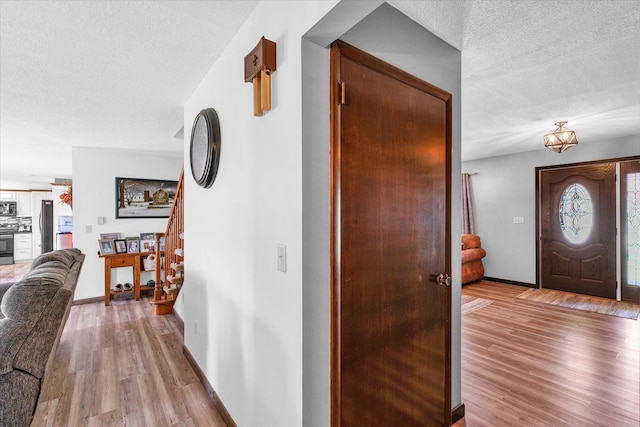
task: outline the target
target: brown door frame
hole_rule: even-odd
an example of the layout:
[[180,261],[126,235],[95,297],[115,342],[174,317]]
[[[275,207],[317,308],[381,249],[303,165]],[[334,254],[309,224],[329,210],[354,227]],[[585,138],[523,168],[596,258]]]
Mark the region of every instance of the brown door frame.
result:
[[[540,227],[541,216],[540,211],[540,179],[541,171],[545,170],[566,168],[589,165],[607,163],[617,163],[625,161],[640,159],[640,156],[629,156],[623,157],[595,160],[583,162],[537,167],[535,169],[535,210],[536,232],[535,236],[536,248],[536,287],[541,288],[541,239],[542,239]],[[620,245],[617,249],[618,253],[623,253],[622,238],[620,241]],[[618,263],[616,260],[616,271],[618,268]]]
[[636,303],[640,303],[640,288],[636,286],[630,286],[627,280],[627,263],[623,260],[625,259],[627,243],[628,223],[626,215],[626,206],[627,199],[626,195],[627,191],[627,183],[623,176],[627,173],[636,173],[640,172],[640,167],[637,162],[640,162],[640,156],[636,159],[625,163],[624,161],[620,162],[620,239],[620,251],[621,257],[620,276],[621,300]]
[[[445,262],[445,270],[451,275],[451,257],[452,241],[451,237],[452,149],[452,98],[450,94],[374,57],[356,49],[344,42],[338,40],[332,45],[331,54],[330,86],[331,160],[330,170],[331,182],[331,205],[330,209],[331,225],[330,245],[331,249],[330,261],[331,275],[331,340],[330,351],[331,381],[330,392],[331,426],[341,426],[341,362],[340,358],[341,340],[341,288],[340,249],[341,242],[340,227],[340,191],[341,187],[340,166],[341,127],[340,114],[340,103],[349,97],[341,86],[340,59],[341,53],[347,52],[354,61],[364,58],[377,63],[377,70],[431,94],[446,102],[446,172],[445,243],[446,247]],[[447,333],[446,337],[444,414],[446,427],[452,424],[451,385],[451,290],[449,286],[445,305]]]

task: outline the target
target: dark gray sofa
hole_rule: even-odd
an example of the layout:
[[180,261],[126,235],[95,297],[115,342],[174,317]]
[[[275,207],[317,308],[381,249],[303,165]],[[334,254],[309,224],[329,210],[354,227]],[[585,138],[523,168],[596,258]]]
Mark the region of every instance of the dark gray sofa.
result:
[[51,366],[66,321],[73,301],[76,285],[85,256],[79,249],[63,249],[39,255],[33,262],[30,271],[18,283],[0,286],[0,426],[30,426],[45,378]]

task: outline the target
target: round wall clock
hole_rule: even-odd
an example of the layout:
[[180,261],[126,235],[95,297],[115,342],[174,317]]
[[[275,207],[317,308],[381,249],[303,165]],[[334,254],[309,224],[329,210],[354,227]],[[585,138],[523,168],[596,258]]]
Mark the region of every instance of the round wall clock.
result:
[[215,180],[217,173],[219,162],[221,145],[219,120],[216,111],[212,108],[208,108],[202,110],[195,118],[191,134],[190,149],[190,158],[192,175],[197,184],[205,188],[210,188]]

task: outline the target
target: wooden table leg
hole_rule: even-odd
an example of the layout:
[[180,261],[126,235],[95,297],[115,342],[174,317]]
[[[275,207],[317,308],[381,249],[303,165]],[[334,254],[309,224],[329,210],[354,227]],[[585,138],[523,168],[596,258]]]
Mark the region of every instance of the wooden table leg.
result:
[[104,258],[105,262],[105,306],[110,306],[111,292],[110,284],[111,280],[111,263],[109,258]]

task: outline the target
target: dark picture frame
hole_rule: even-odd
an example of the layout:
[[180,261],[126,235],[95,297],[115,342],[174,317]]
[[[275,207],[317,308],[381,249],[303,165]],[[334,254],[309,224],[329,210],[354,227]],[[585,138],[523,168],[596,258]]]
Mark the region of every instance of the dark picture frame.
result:
[[177,187],[178,181],[168,180],[115,177],[115,213],[117,219],[134,218],[168,218],[171,210]]
[[124,239],[118,239],[114,240],[115,247],[115,251],[117,254],[126,253],[127,253],[127,247],[126,240]]
[[140,233],[140,240],[155,240],[155,233],[151,232],[153,233]]

